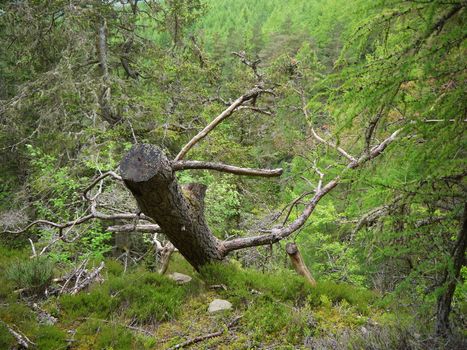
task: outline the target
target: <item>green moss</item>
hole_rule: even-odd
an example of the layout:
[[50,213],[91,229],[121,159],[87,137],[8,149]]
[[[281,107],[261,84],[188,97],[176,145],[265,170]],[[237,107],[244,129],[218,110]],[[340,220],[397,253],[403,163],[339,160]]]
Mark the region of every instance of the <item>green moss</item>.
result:
[[0,319],[9,324],[14,324],[19,327],[23,328],[23,326],[27,326],[33,321],[35,321],[35,315],[27,305],[17,302],[18,303],[4,304],[0,305]]

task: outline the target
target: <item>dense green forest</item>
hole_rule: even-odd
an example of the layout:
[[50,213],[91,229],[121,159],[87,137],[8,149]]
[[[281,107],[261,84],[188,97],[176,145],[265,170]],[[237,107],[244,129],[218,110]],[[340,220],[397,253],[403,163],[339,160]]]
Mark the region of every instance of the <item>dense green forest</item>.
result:
[[0,0],[0,349],[467,349],[467,271],[465,255],[467,245],[466,74],[467,1],[461,0]]

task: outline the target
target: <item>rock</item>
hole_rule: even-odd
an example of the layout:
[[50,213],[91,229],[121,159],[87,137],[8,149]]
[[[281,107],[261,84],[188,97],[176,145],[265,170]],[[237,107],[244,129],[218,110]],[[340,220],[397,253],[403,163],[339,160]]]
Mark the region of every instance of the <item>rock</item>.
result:
[[192,279],[193,278],[189,276],[181,273],[173,272],[175,273],[170,274],[168,277],[175,281],[178,284],[184,284],[189,283]]
[[232,304],[229,301],[220,299],[214,299],[210,304],[208,310],[209,313],[219,312],[220,311],[229,310],[232,308]]
[[37,317],[40,324],[51,325],[55,325],[53,324],[57,323],[57,318],[54,317],[44,310],[39,307],[36,303],[34,303],[30,306],[37,312]]

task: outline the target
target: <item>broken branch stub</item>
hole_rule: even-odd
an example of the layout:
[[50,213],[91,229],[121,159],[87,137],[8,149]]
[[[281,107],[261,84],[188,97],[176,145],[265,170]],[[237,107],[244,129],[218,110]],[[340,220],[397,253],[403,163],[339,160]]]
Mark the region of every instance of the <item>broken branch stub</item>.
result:
[[171,242],[187,260],[191,265],[197,269],[210,262],[222,259],[219,241],[211,232],[205,220],[202,200],[202,196],[195,194],[191,196],[179,186],[170,162],[162,150],[156,146],[145,144],[137,144],[129,151],[123,159],[120,165],[120,170],[123,181],[136,199],[140,209],[143,213],[155,220],[161,229]]
[[311,286],[316,287],[316,280],[312,277],[311,273],[305,264],[296,244],[290,242],[286,244],[286,251],[289,256],[292,263],[297,273],[305,277],[308,282],[309,282]]

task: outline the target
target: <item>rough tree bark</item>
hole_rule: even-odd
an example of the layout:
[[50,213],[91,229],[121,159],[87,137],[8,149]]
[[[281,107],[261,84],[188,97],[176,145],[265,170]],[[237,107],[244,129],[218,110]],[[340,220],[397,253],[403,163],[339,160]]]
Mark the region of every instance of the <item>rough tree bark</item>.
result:
[[444,292],[438,297],[437,304],[436,331],[436,335],[444,337],[450,334],[450,323],[449,318],[453,296],[456,288],[462,266],[465,264],[465,254],[467,247],[467,203],[465,203],[462,221],[455,246],[451,254],[451,261],[446,270],[442,283],[445,287]]
[[97,52],[102,79],[102,90],[99,96],[99,103],[101,111],[102,118],[108,122],[112,125],[116,124],[121,119],[112,111],[111,96],[110,79],[108,65],[107,26],[106,18],[100,18],[99,22],[97,40]]
[[164,233],[173,244],[192,266],[198,269],[203,265],[216,260],[222,260],[220,243],[210,230],[205,220],[202,200],[203,190],[197,188],[200,193],[185,191],[178,185],[171,163],[162,151],[157,146],[141,144],[132,148],[122,161],[120,165],[121,176],[125,184],[135,197],[141,211],[156,221]]

